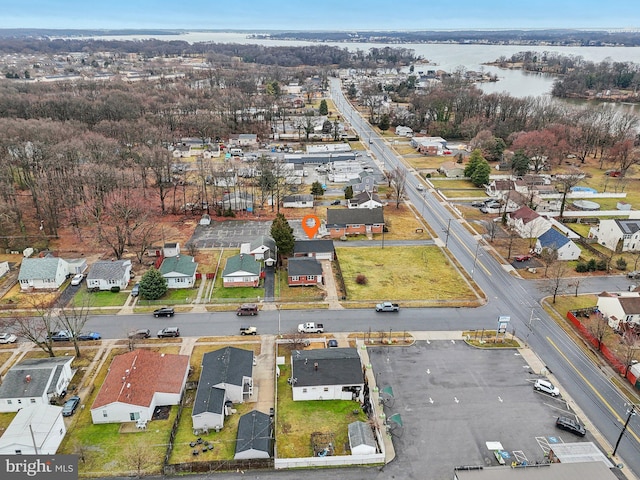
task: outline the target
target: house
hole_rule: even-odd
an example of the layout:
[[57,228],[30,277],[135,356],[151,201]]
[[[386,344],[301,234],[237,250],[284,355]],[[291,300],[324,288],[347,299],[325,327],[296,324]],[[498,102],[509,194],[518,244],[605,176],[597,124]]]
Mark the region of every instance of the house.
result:
[[24,258],[21,264],[18,279],[22,291],[35,290],[54,290],[59,288],[64,282],[68,274],[67,262],[60,258],[50,256],[41,258]]
[[355,195],[365,191],[372,192],[377,191],[376,178],[372,172],[363,171],[358,174],[357,178],[352,178],[347,182],[347,186],[352,186],[352,193]]
[[602,219],[597,227],[591,227],[589,234],[589,238],[595,238],[598,243],[615,252],[640,251],[640,219]]
[[382,208],[365,209],[333,209],[329,208],[327,212],[326,228],[329,234],[333,238],[338,238],[343,236],[350,235],[382,233],[384,226],[384,217]]
[[107,423],[119,423],[151,420],[156,407],[161,406],[176,405],[180,403],[189,372],[189,356],[183,355],[160,353],[145,349],[137,349],[130,352],[115,356],[112,361],[105,379],[91,408],[91,416],[94,424]]
[[229,136],[228,143],[230,146],[249,147],[258,147],[258,138],[256,134],[233,134]]
[[324,239],[314,239],[310,240],[296,240],[294,244],[294,250],[293,257],[314,257],[319,260],[327,260],[334,261],[334,256],[335,248],[332,240]]
[[540,254],[546,249],[556,250],[557,254],[557,259],[562,261],[569,260],[576,260],[580,257],[581,251],[579,247],[568,237],[554,228],[551,228],[538,237],[534,249],[535,253]]
[[351,198],[348,202],[348,208],[365,208],[369,209],[376,208],[381,208],[383,204],[380,198],[377,193],[373,193],[369,191],[364,191]]
[[227,401],[234,403],[243,403],[245,398],[253,394],[253,351],[232,347],[225,348],[205,353],[202,360],[202,368],[192,412],[192,425],[194,430],[207,430],[223,426],[226,413]]
[[114,260],[110,261],[98,261],[93,264],[90,269],[86,279],[88,289],[110,290],[114,287],[119,287],[121,290],[126,288],[130,280],[130,276],[132,265],[131,260]]
[[221,201],[220,200],[219,205],[222,209],[226,210],[230,209],[234,211],[246,211],[250,212],[253,211],[254,203],[254,199],[253,195],[246,192],[234,192],[232,193],[224,194]]
[[192,154],[192,146],[184,143],[179,143],[181,144],[178,144],[173,147],[172,156],[175,158],[187,158],[191,156]]
[[242,254],[233,256],[227,259],[223,273],[223,287],[244,287],[249,286],[254,287],[258,287],[260,279],[260,275],[262,270],[260,264],[252,255]]
[[165,257],[159,269],[159,271],[167,281],[167,288],[173,289],[190,288],[194,286],[196,279],[196,275],[198,264],[192,256],[188,255],[180,255],[171,257]]
[[413,131],[410,127],[404,126],[400,126],[400,125],[395,127],[395,134],[399,136],[408,137],[412,137],[413,135]]
[[72,377],[71,363],[74,359],[73,355],[64,357],[26,359],[15,365],[6,373],[0,386],[0,412],[15,412],[28,405],[48,405],[52,399],[57,399],[67,388]]
[[487,195],[494,198],[501,199],[505,197],[508,193],[516,191],[516,181],[509,179],[493,179],[489,184],[485,185],[485,190]]
[[180,249],[180,244],[177,242],[169,242],[164,244],[163,249],[163,256],[166,257],[174,257],[179,255],[181,250]]
[[365,422],[359,421],[348,424],[348,434],[350,450],[352,455],[371,455],[377,453],[377,444],[373,434],[372,427]]
[[313,195],[309,194],[297,194],[295,195],[290,195],[284,196],[282,200],[284,208],[304,208],[313,207],[314,203],[314,199]]
[[357,349],[353,348],[329,348],[327,349],[316,349],[292,352],[291,358],[292,366],[292,380],[293,400],[356,400],[363,401],[364,381],[363,369]]
[[150,257],[159,257],[163,256],[163,247],[157,245],[155,246],[150,246],[146,248],[145,254]]
[[241,244],[240,253],[243,254],[252,255],[257,260],[261,260],[265,262],[265,264],[269,266],[275,264],[277,251],[277,247],[274,239],[265,235],[259,236],[249,243],[245,243]]
[[9,263],[8,261],[2,261],[4,262],[0,262],[0,277],[4,276],[5,274],[9,272],[10,268]]
[[45,404],[43,405],[29,405],[19,410],[0,438],[0,455],[55,455],[66,433],[66,428],[62,414],[62,407]]
[[530,208],[526,206],[523,206],[518,209],[508,214],[508,224],[523,238],[536,238],[538,237],[551,228],[551,224],[548,220],[541,216]]
[[455,162],[450,161],[442,163],[438,170],[448,178],[460,178],[464,177],[464,164],[459,164]]
[[624,292],[621,294],[615,294],[603,292],[598,295],[597,306],[602,315],[607,318],[610,326],[615,329],[618,329],[621,322],[627,324],[640,324],[640,295],[636,292]]
[[322,266],[318,260],[314,258],[304,257],[294,257],[288,259],[288,265],[287,269],[288,275],[288,286],[312,286],[324,283]]
[[271,416],[256,410],[250,412],[241,416],[238,423],[235,453],[233,459],[238,460],[264,458],[271,458],[273,450],[273,428]]

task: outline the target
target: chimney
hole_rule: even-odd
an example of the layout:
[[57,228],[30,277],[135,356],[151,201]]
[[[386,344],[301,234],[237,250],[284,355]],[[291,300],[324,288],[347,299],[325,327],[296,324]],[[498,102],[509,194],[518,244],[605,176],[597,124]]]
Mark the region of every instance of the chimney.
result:
[[317,372],[318,368],[318,362],[315,362],[314,365],[314,370],[316,370]]
[[31,379],[31,375],[26,375],[25,377],[25,381],[26,383],[30,383]]

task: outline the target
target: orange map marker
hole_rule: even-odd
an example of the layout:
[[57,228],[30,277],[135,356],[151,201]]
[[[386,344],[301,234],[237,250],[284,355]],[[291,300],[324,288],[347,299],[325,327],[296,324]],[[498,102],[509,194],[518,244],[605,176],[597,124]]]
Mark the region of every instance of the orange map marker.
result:
[[320,222],[319,218],[315,215],[310,214],[305,216],[302,220],[302,227],[305,232],[309,238],[309,239],[313,239],[318,231],[320,226]]

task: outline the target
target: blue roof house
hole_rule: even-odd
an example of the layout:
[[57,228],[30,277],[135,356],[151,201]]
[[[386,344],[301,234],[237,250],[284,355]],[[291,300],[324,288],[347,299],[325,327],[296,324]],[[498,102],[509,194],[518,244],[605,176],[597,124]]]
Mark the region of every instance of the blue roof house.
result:
[[538,237],[535,248],[534,249],[535,253],[540,254],[546,249],[556,250],[558,260],[566,261],[567,260],[576,260],[580,257],[581,251],[579,247],[570,239],[562,233],[552,228],[551,228]]

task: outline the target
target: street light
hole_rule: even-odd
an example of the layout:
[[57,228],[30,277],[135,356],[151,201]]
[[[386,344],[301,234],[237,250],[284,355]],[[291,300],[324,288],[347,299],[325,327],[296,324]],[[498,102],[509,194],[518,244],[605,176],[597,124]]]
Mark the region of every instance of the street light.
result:
[[635,407],[636,409],[635,404],[632,404],[630,409],[628,410],[627,411],[628,415],[625,423],[622,430],[621,431],[616,443],[613,451],[612,456],[615,456],[619,445],[624,434],[627,429],[629,423],[632,416],[636,415]]

